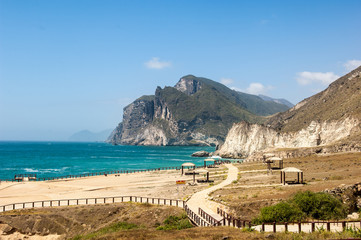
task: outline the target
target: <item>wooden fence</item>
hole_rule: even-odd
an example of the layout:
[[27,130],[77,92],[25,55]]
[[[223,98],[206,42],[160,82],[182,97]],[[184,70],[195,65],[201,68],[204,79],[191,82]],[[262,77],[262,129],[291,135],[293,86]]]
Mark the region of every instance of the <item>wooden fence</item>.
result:
[[[38,178],[34,179],[34,181],[43,181],[56,180],[71,179],[82,178],[86,177],[95,176],[115,174],[128,174],[132,173],[149,172],[165,170],[181,170],[181,167],[174,166],[172,167],[164,167],[149,169],[144,169],[124,170],[119,170],[109,171],[97,172],[80,174],[74,175],[70,175],[54,177]],[[14,178],[15,179],[0,179],[0,181],[11,182],[17,181],[19,180]],[[218,164],[226,163],[230,161],[225,160],[223,161]],[[203,168],[203,166],[197,166],[194,168]],[[21,174],[20,175],[24,175],[25,174]],[[15,176],[19,175],[19,174],[18,174]]]
[[211,226],[211,224],[206,221],[196,213],[194,212],[185,204],[184,209],[185,210],[188,217],[196,226],[207,227]]
[[221,225],[226,226],[231,226],[239,228],[248,227],[253,228],[256,230],[266,232],[309,232],[313,232],[321,230],[332,231],[343,231],[348,228],[357,228],[361,229],[361,221],[313,221],[291,222],[281,222],[263,223],[259,225],[252,224],[250,221],[245,221],[235,217],[221,209],[217,208],[217,214],[221,215],[224,218]]
[[146,203],[160,205],[164,205],[175,206],[184,208],[186,203],[182,200],[172,199],[156,198],[133,196],[118,196],[116,197],[112,197],[90,198],[70,199],[54,200],[49,200],[29,202],[17,203],[4,205],[0,206],[0,212],[11,211],[11,210],[31,208],[50,207],[63,206],[86,205],[102,204],[111,203],[131,202]]

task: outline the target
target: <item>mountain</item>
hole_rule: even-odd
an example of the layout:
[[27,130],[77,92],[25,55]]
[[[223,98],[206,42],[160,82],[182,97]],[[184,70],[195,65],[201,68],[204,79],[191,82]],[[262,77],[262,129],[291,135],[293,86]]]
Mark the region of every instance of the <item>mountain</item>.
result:
[[111,129],[108,129],[103,131],[95,133],[88,130],[83,130],[73,134],[73,135],[69,137],[69,141],[80,142],[105,142],[112,131]]
[[246,157],[257,152],[276,151],[281,155],[280,150],[285,157],[293,156],[301,153],[295,151],[298,149],[302,150],[304,154],[337,152],[342,151],[361,151],[361,70],[361,66],[351,72],[331,83],[327,89],[302,101],[290,109],[284,112],[276,114],[261,124],[252,124],[245,122],[234,124],[227,136],[225,142],[221,147],[218,154],[230,157]]
[[276,99],[263,95],[259,94],[261,95],[258,95],[260,98],[266,101],[269,101],[274,102],[288,106],[290,108],[291,108],[295,105],[293,104],[287,100],[285,99]]
[[113,144],[136,145],[211,145],[213,146],[223,142],[226,135],[233,123],[243,120],[253,123],[260,123],[265,121],[265,116],[271,115],[289,109],[286,105],[264,100],[257,96],[234,91],[219,83],[205,78],[196,77],[192,75],[188,75],[181,78],[174,87],[157,88],[154,95],[143,96],[137,99],[132,103],[124,108],[123,113],[123,120],[108,138],[108,142]]

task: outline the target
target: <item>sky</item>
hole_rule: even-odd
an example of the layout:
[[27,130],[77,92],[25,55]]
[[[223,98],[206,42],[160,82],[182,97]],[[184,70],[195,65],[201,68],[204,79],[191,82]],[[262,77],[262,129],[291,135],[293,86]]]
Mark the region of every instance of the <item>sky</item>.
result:
[[86,129],[95,132],[114,128],[122,119],[122,109],[140,96],[154,94],[156,87],[174,86],[181,77],[188,74],[211,79],[222,83],[233,89],[253,94],[262,94],[276,98],[285,98],[294,104],[324,89],[333,81],[361,64],[361,0],[317,1],[306,0],[296,1],[181,0],[177,1],[95,0],[0,0],[0,140],[27,140],[46,141],[51,140],[64,141],[75,132]]

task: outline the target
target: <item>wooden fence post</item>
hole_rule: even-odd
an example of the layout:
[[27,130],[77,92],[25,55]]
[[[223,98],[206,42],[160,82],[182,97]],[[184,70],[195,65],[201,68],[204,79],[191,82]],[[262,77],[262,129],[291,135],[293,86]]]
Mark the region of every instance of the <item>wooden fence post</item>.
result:
[[302,231],[301,226],[301,222],[298,222],[298,232],[301,233]]
[[273,222],[273,232],[276,233],[276,222]]
[[315,222],[312,222],[311,225],[311,232],[314,232],[315,230]]

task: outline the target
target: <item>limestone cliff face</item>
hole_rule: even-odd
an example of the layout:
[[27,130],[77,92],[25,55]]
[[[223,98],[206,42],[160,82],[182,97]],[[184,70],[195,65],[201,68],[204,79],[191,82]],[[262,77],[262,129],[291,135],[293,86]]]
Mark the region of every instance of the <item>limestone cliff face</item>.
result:
[[[219,144],[217,137],[208,136],[200,132],[194,131],[190,131],[189,127],[189,123],[182,121],[176,121],[168,105],[166,100],[162,94],[162,89],[158,86],[154,96],[145,96],[138,99],[123,109],[123,122],[119,124],[108,139],[108,142],[113,144],[132,145],[153,145],[157,146],[176,145],[201,145],[214,146]],[[178,91],[183,92],[188,95],[192,95],[201,89],[201,83],[193,80],[181,79],[180,80],[175,87]]]
[[221,156],[235,158],[247,157],[256,152],[265,151],[273,151],[277,149],[310,148],[320,146],[326,146],[336,142],[349,136],[354,132],[358,132],[360,129],[360,122],[356,119],[347,118],[341,121],[334,121],[318,123],[314,121],[306,128],[296,132],[279,132],[272,128],[256,124],[251,124],[244,122],[238,123],[233,126],[227,135],[225,143],[221,146],[218,152]]
[[148,96],[143,96],[124,108],[123,113],[123,122],[113,132],[108,141],[113,144],[136,145],[206,145],[216,146],[223,142],[228,131],[231,127],[233,123],[243,120],[251,122],[261,122],[265,120],[264,116],[288,109],[285,105],[269,101],[263,100],[257,96],[236,92],[219,83],[209,79],[196,77],[192,75],[188,75],[181,78],[174,87],[157,88],[154,95]]

